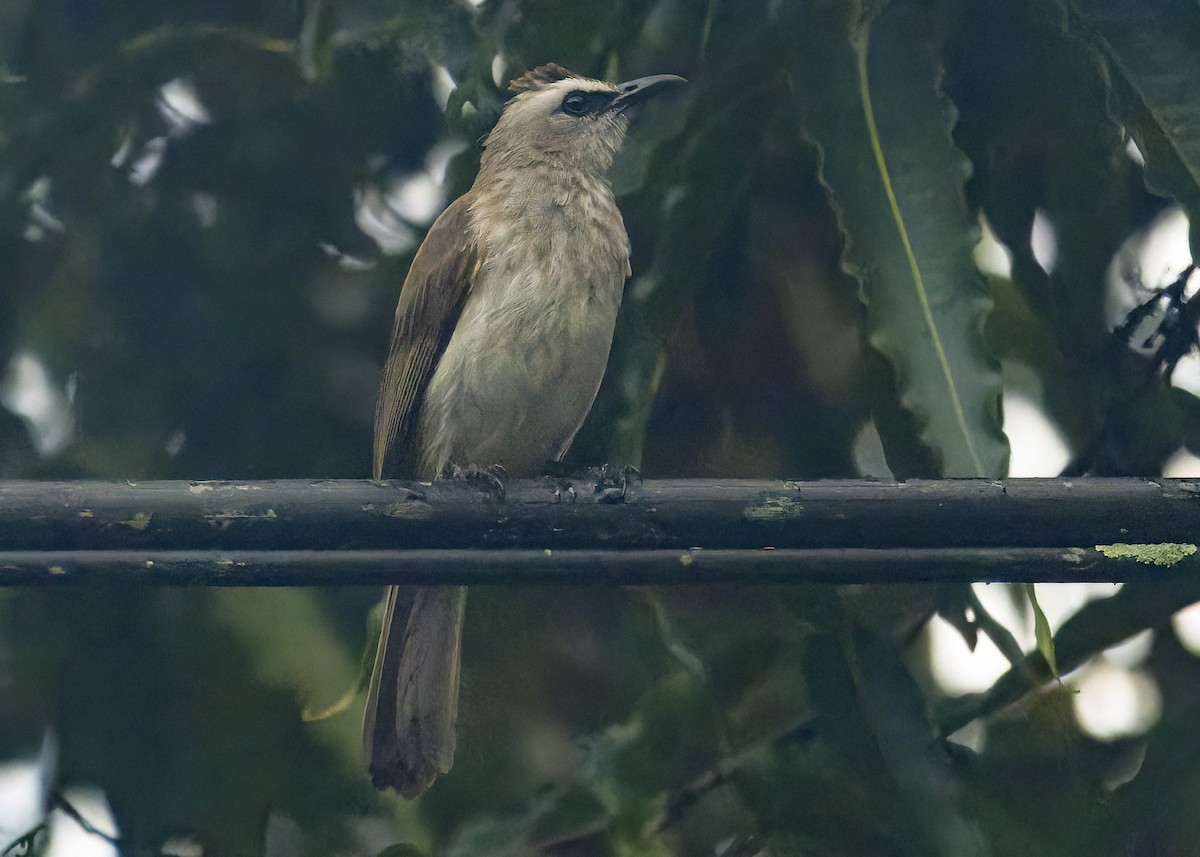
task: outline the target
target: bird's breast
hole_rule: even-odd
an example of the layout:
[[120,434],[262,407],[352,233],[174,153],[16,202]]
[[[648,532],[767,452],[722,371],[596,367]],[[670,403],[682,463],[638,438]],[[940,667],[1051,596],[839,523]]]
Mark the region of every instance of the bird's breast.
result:
[[422,402],[418,439],[422,471],[434,476],[448,464],[502,465],[513,475],[532,475],[563,455],[586,416],[604,374],[628,264],[627,239],[614,204],[616,234],[597,235],[587,221],[549,223],[532,230],[530,223],[512,222],[488,236],[486,259]]

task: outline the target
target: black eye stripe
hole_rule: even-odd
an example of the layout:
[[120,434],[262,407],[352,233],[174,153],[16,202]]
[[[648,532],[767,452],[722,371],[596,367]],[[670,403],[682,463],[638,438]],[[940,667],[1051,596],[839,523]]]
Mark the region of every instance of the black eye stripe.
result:
[[572,116],[594,115],[608,108],[616,97],[617,93],[575,90],[568,93],[564,97],[558,111]]

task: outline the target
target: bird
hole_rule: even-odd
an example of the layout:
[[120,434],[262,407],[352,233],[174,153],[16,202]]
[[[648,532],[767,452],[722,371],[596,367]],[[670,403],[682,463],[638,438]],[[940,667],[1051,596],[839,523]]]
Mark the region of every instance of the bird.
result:
[[[431,480],[469,467],[498,467],[511,476],[535,476],[565,455],[590,409],[604,375],[625,281],[631,275],[629,238],[606,173],[627,132],[629,108],[685,79],[666,73],[615,84],[578,75],[551,62],[534,68],[510,82],[511,97],[485,139],[474,184],[436,219],[414,257],[400,293],[376,407],[372,478],[381,481],[386,464],[408,478]],[[465,586],[391,587],[386,592],[383,625],[369,686],[363,726],[364,749],[373,785],[413,799],[451,769],[455,750]]]

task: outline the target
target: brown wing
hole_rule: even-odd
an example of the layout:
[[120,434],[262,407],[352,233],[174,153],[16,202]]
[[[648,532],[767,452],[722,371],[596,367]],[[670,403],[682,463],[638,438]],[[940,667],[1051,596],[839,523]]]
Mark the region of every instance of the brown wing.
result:
[[399,297],[389,352],[383,372],[375,416],[373,478],[381,480],[385,459],[394,443],[408,454],[421,397],[448,342],[482,261],[482,254],[468,226],[471,197],[470,192],[451,204],[434,223],[415,256]]

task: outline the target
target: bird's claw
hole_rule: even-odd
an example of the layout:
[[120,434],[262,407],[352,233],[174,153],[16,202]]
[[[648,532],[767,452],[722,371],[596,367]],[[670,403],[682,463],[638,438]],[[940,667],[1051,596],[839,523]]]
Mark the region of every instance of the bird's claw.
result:
[[471,464],[464,468],[458,465],[450,465],[450,478],[463,480],[471,484],[484,488],[498,500],[504,500],[506,495],[506,483],[508,476],[506,469],[500,463],[486,466]]
[[591,472],[596,480],[595,492],[600,502],[613,503],[624,502],[628,496],[629,489],[632,485],[641,484],[643,480],[642,474],[635,466],[626,464],[621,466],[606,463],[596,468],[592,468]]

